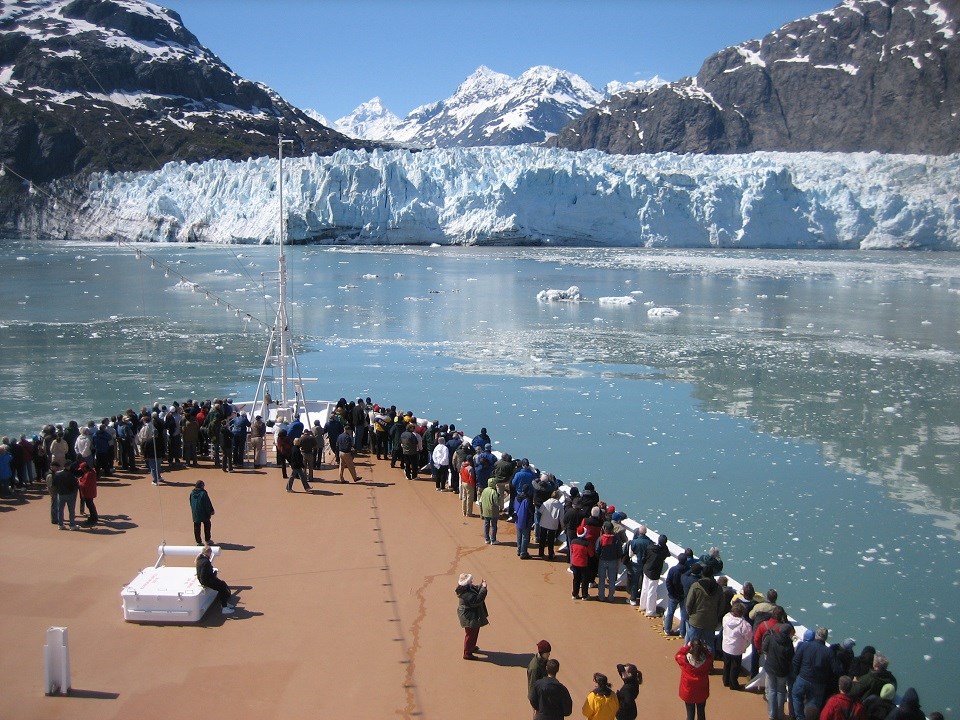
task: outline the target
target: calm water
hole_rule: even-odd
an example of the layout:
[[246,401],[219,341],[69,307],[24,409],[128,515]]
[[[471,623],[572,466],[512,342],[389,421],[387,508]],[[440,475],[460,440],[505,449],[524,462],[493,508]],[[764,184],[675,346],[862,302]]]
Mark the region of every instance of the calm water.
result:
[[[960,258],[953,254],[636,251],[605,249],[363,249],[290,248],[292,326],[300,331],[300,363],[318,398],[369,396],[474,430],[485,424],[498,446],[572,481],[593,481],[605,498],[696,551],[720,544],[730,574],[763,588],[775,586],[788,609],[808,625],[827,624],[836,642],[849,636],[889,654],[902,686],[915,685],[926,710],[960,707],[955,684],[960,612]],[[151,402],[234,393],[251,396],[263,361],[264,334],[177,282],[179,273],[260,319],[273,318],[261,281],[277,267],[273,248],[144,247],[173,273],[114,246],[57,246],[7,242],[0,326],[0,428],[5,433],[35,429],[48,420],[84,419]],[[537,291],[578,285],[585,302],[539,304]],[[651,307],[673,307],[676,317],[648,317]],[[597,302],[600,297],[633,298],[632,305]]]

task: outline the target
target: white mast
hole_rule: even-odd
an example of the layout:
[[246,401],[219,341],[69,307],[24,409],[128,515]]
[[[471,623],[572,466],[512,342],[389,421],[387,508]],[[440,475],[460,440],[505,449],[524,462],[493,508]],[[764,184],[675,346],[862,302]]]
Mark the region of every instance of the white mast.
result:
[[278,139],[278,162],[279,214],[279,235],[278,239],[279,251],[279,303],[278,322],[279,344],[279,360],[281,368],[281,395],[280,399],[281,407],[289,407],[287,391],[288,375],[288,322],[286,304],[286,273],[284,249],[284,244],[286,221],[283,200],[283,144],[294,142],[290,140],[284,140],[281,135]]

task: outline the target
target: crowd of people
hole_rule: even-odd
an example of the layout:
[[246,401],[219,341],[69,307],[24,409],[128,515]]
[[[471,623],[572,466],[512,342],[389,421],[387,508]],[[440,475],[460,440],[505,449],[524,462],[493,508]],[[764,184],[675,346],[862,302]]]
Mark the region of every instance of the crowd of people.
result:
[[[530,550],[535,544],[538,558],[549,562],[564,559],[569,565],[573,601],[616,602],[621,571],[625,571],[624,603],[661,622],[664,635],[684,639],[675,657],[681,669],[680,695],[690,720],[703,720],[710,685],[706,679],[716,659],[723,662],[723,686],[740,691],[743,655],[751,648],[748,679],[763,671],[769,720],[860,718],[864,720],[911,720],[924,717],[913,687],[900,694],[887,657],[868,645],[855,657],[853,638],[829,646],[827,628],[817,628],[795,644],[795,630],[774,588],[761,596],[748,581],[739,592],[728,584],[720,549],[715,546],[698,556],[688,547],[671,560],[667,536],[625,526],[626,515],[602,500],[593,483],[564,488],[553,474],[539,471],[529,460],[494,450],[486,427],[471,439],[453,425],[422,421],[414,415],[361,398],[351,403],[342,397],[326,420],[306,427],[298,415],[274,428],[275,459],[290,492],[298,479],[306,492],[329,452],[339,469],[339,482],[359,481],[353,456],[366,451],[401,468],[409,480],[429,471],[437,492],[456,492],[463,517],[479,517],[483,542],[499,546],[498,529],[509,522],[516,536],[510,543],[520,560],[533,560]],[[267,422],[224,399],[130,409],[81,428],[76,421],[43,427],[38,436],[0,439],[0,494],[6,497],[45,479],[50,499],[50,523],[77,530],[76,499],[89,527],[100,522],[95,503],[98,480],[119,470],[136,473],[142,463],[155,485],[163,484],[162,467],[196,466],[202,456],[227,473],[250,462],[255,469],[267,466]],[[545,640],[531,663],[527,695],[540,720],[567,717],[573,712],[568,692],[556,678],[559,666]],[[625,720],[637,717],[636,699],[642,677],[634,664],[617,666],[624,687],[614,693],[605,675],[595,674],[596,685],[581,708],[585,717]],[[475,585],[466,573],[458,582],[459,616],[465,632],[463,659],[474,660],[478,633],[486,621],[486,582]],[[190,495],[196,544],[210,547],[212,506],[201,480]],[[665,608],[657,604],[659,583],[665,584]],[[198,559],[198,576],[205,567],[206,550]],[[205,572],[209,586],[220,584]]]
[[[748,680],[763,672],[768,720],[819,718],[823,720],[913,720],[925,717],[913,687],[899,694],[896,678],[888,671],[889,659],[870,646],[854,657],[855,640],[849,638],[838,644],[827,644],[828,630],[820,626],[795,644],[795,629],[774,588],[761,596],[748,581],[738,592],[722,573],[724,566],[719,547],[712,547],[698,556],[687,547],[671,563],[667,535],[650,533],[642,523],[633,531],[624,526],[625,514],[603,501],[592,483],[563,489],[554,475],[540,471],[525,458],[516,460],[507,452],[492,453],[493,445],[485,427],[471,439],[450,425],[417,423],[415,418],[405,417],[385,427],[399,426],[397,440],[412,433],[418,435],[406,444],[431,471],[438,491],[449,490],[460,494],[462,515],[471,517],[478,502],[484,543],[497,544],[497,526],[505,521],[515,526],[515,552],[521,560],[531,559],[531,542],[537,545],[537,557],[551,562],[565,554],[571,576],[573,601],[615,602],[621,570],[625,570],[625,604],[662,623],[663,635],[684,640],[675,657],[682,671],[679,692],[689,720],[705,718],[710,672],[716,660],[722,662],[723,685],[733,691],[742,690],[743,656],[751,648]],[[568,694],[556,677],[559,663],[548,674],[542,651],[531,662],[541,675],[528,688],[529,699],[540,719],[567,717],[572,711]],[[621,711],[620,691],[613,693],[604,674],[595,674],[596,686],[581,708],[587,718],[636,718],[635,703]],[[665,584],[665,607],[658,606],[658,587]],[[475,636],[464,645],[464,659],[475,659],[469,646]],[[461,602],[472,593],[457,586]],[[936,711],[929,719],[943,720]]]

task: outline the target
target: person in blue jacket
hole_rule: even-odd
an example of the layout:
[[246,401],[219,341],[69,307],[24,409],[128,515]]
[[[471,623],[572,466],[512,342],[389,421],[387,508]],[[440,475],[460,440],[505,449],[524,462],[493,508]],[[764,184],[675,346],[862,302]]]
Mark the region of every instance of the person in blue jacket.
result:
[[[678,557],[678,562],[668,570],[665,581],[665,588],[667,592],[667,605],[664,617],[664,634],[670,636],[681,636],[681,631],[672,631],[673,622],[677,608],[684,602],[684,591],[681,579],[687,568],[688,561],[692,556],[692,550],[688,549]],[[685,633],[686,627],[681,630]]]
[[521,488],[517,493],[514,508],[514,513],[516,520],[517,546],[517,554],[519,558],[525,560],[531,557],[528,552],[528,547],[530,539],[530,535],[533,525],[533,508],[531,500],[525,488]]
[[796,678],[791,689],[794,711],[797,717],[804,717],[805,706],[809,704],[821,709],[824,704],[827,692],[834,677],[841,673],[841,665],[833,649],[826,645],[828,630],[824,627],[817,627],[813,640],[801,643],[797,646],[792,665],[793,674]]

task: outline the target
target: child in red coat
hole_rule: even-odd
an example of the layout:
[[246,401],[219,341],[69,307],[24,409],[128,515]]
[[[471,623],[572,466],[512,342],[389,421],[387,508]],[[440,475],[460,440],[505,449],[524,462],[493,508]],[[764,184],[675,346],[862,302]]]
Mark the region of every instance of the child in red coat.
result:
[[686,704],[687,720],[694,720],[694,710],[698,720],[705,720],[705,707],[706,701],[709,696],[709,673],[712,666],[712,655],[703,640],[695,639],[680,649],[676,654],[675,659],[681,669],[681,674],[679,688],[679,697]]

